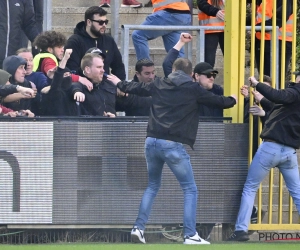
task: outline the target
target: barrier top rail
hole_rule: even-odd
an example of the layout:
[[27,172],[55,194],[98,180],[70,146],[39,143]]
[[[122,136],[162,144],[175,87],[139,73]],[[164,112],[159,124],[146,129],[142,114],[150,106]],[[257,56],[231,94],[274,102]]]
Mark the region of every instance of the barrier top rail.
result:
[[[189,31],[197,31],[196,38],[196,63],[202,62],[204,61],[205,31],[208,30],[224,30],[224,26],[172,26],[150,25],[121,25],[121,34],[122,38],[121,51],[122,56],[125,67],[126,76],[126,80],[128,80],[129,56],[129,30],[169,30],[178,31],[178,30],[186,32]],[[273,27],[271,26],[266,26],[264,30],[272,31]],[[191,57],[192,53],[185,53],[188,55],[188,59],[192,61]],[[253,28],[250,26],[246,26],[247,31]],[[255,30],[261,30],[260,26],[256,27],[255,26]],[[277,44],[278,42],[278,31],[277,33]],[[279,51],[276,51],[277,55],[279,54]],[[278,30],[278,26],[276,29]]]

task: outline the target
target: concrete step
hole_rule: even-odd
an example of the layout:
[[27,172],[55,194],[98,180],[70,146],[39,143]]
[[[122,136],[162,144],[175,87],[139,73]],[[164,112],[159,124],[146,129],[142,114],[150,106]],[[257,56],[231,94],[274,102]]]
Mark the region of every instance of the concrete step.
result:
[[[52,6],[55,7],[83,7],[98,6],[100,2],[100,0],[87,0],[89,1],[83,0],[63,0],[65,1],[57,0],[52,0]],[[138,1],[144,5],[144,4],[148,3],[149,0],[140,0]],[[119,5],[123,4],[122,3],[122,0],[119,0]],[[110,2],[115,1],[113,0]]]
[[[52,26],[71,26],[75,27],[77,23],[84,20],[84,14],[87,8],[88,7],[52,7]],[[124,24],[141,24],[145,19],[148,15],[152,13],[152,8],[119,8],[119,22],[120,26]],[[112,21],[111,14],[111,9],[106,9],[108,13],[107,17],[109,21],[108,26],[109,28]],[[197,13],[198,12],[194,11],[193,16],[193,23],[197,23]]]

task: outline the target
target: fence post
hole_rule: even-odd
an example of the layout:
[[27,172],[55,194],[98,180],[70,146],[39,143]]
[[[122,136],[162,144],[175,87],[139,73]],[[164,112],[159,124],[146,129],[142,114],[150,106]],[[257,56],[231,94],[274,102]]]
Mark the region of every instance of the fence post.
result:
[[44,9],[43,7],[44,11],[42,12],[44,12],[43,17],[43,31],[47,31],[52,29],[52,0],[43,0],[44,2]]

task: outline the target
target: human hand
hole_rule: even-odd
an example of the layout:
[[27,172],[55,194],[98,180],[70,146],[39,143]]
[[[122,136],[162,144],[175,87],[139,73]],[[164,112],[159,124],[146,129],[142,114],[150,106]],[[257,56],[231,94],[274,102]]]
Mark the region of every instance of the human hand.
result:
[[223,10],[219,10],[216,15],[216,17],[217,17],[222,20],[224,21],[225,17],[225,11]]
[[256,87],[256,85],[260,82],[258,81],[257,80],[254,76],[252,76],[248,78],[250,83],[251,88],[252,87]]
[[237,105],[237,96],[234,94],[232,94],[231,97],[235,99]]
[[48,70],[47,75],[50,79],[53,79],[55,71],[57,70],[57,67],[55,67],[53,68]]
[[41,93],[46,94],[48,93],[51,88],[51,86],[48,86],[44,87],[41,91]]
[[265,111],[260,107],[256,104],[255,104],[249,108],[249,113],[253,114],[251,115],[261,116],[265,116]]
[[125,97],[126,95],[126,93],[122,92],[118,87],[117,89],[117,96],[120,97]]
[[118,77],[112,74],[108,75],[107,74],[107,79],[113,83],[114,85],[118,85],[116,84],[121,81]]
[[87,78],[79,76],[79,82],[87,87],[87,88],[90,92],[93,88],[93,85]]
[[180,37],[180,41],[184,43],[187,43],[191,41],[192,39],[192,35],[188,33],[181,33]]
[[85,95],[81,92],[76,92],[74,95],[74,100],[78,101],[79,102],[84,102],[85,98]]
[[71,54],[72,54],[72,49],[67,49],[66,48],[65,53],[63,58],[66,60],[68,60],[69,59]]
[[35,114],[29,110],[22,110],[22,116],[33,117],[35,117]]
[[116,117],[116,115],[110,112],[104,112],[103,116],[111,117],[112,118]]
[[11,111],[13,112],[9,112],[5,114],[3,115],[5,116],[16,117],[18,112],[16,111]]
[[243,85],[240,90],[240,92],[245,98],[248,97],[249,94],[248,87],[247,85]]
[[261,100],[264,96],[260,93],[257,91],[253,90],[251,91],[254,96],[255,101],[258,103],[260,103]]
[[18,86],[17,89],[17,91],[23,95],[25,95],[23,96],[27,98],[31,98],[35,97],[35,93],[36,94],[34,90],[33,89],[20,86]]

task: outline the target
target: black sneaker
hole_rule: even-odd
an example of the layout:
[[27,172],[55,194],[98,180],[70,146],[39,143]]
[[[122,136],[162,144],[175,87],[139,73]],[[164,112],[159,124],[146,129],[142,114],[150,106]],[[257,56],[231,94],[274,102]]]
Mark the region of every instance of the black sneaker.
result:
[[248,233],[244,231],[236,231],[234,232],[233,232],[229,238],[228,237],[227,241],[248,241],[249,239]]
[[[258,218],[258,208],[254,206],[252,211],[251,218],[251,223],[253,224],[257,224]],[[261,211],[261,221],[262,221],[266,213],[266,211],[262,210]]]

